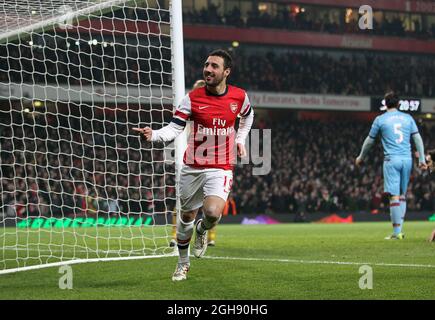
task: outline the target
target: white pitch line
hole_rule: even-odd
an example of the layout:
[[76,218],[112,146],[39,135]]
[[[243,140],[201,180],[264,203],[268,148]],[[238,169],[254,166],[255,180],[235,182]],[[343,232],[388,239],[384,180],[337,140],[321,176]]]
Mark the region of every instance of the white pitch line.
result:
[[[143,255],[144,253],[143,251],[139,252],[132,252],[128,250],[123,249],[119,250],[97,250],[93,249],[83,250],[76,249],[78,250],[72,250],[50,249],[38,248],[10,247],[1,248],[4,250],[2,251],[23,251],[30,252],[28,251],[37,252],[59,253],[82,253],[86,254],[93,253],[112,254],[113,253],[117,254],[124,253],[130,254]],[[139,250],[134,250],[137,251],[141,251]]]
[[[220,260],[247,261],[272,262],[300,264],[318,264],[349,265],[357,265],[359,266],[364,265],[375,266],[396,267],[419,268],[435,268],[435,265],[415,264],[405,264],[385,263],[355,262],[333,261],[311,260],[282,259],[276,258],[262,258],[240,257],[205,256],[201,259]],[[160,255],[138,256],[104,258],[84,259],[68,260],[59,262],[12,269],[0,270],[0,274],[31,270],[51,267],[56,266],[83,263],[88,263],[108,261],[136,260],[140,259],[155,258],[164,258],[178,256],[175,251],[168,254]]]
[[398,267],[421,268],[435,268],[435,265],[415,264],[406,264],[384,263],[357,262],[328,261],[314,260],[306,260],[284,259],[261,258],[237,257],[229,257],[209,256],[205,256],[201,258],[216,260],[225,260],[248,261],[275,262],[287,263],[302,264],[324,264],[347,265],[356,265],[385,266]]
[[58,262],[36,265],[24,267],[20,267],[11,269],[0,270],[0,275],[26,271],[42,269],[67,265],[79,264],[100,262],[123,261],[131,260],[152,259],[163,258],[170,257],[167,255],[156,255],[154,256],[146,256],[124,257],[103,258],[85,259],[79,259],[69,260]]

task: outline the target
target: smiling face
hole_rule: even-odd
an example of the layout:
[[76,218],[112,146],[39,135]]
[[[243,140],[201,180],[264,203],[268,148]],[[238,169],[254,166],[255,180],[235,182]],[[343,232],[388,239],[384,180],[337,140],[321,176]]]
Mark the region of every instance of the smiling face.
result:
[[224,64],[224,58],[217,56],[209,56],[204,64],[203,73],[204,78],[206,85],[211,87],[215,87],[219,86],[222,82],[226,80],[226,79],[230,73],[230,68],[225,69]]

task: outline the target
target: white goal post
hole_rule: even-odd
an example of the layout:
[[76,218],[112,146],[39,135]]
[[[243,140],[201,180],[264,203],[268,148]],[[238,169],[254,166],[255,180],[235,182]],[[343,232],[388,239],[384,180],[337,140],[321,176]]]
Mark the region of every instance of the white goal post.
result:
[[174,144],[150,143],[131,129],[148,126],[159,128],[170,120],[174,107],[185,95],[181,0],[5,0],[0,10],[0,274],[77,263],[139,259],[171,256],[175,252],[170,246],[173,211],[179,212],[178,197],[178,172],[186,144],[185,136],[180,136]]

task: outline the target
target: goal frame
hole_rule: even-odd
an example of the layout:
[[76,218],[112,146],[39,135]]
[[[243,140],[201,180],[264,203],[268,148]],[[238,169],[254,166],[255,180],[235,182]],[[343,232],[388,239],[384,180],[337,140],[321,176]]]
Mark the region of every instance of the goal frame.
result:
[[[185,94],[184,67],[184,58],[182,10],[182,1],[178,0],[169,0],[170,22],[171,59],[172,71],[172,88],[173,108],[175,109]],[[111,6],[132,2],[131,0],[108,0],[110,1],[101,2],[89,7],[62,15],[33,24],[27,26],[14,31],[10,31],[0,35],[0,43],[4,43],[14,39],[21,33],[32,31],[37,32],[57,24],[63,24],[66,20],[77,18],[86,15],[99,10],[103,11]],[[164,258],[174,256],[178,253],[175,251],[169,254],[117,257],[95,258],[81,258],[49,263],[38,264],[29,266],[5,269],[0,271],[0,275],[33,270],[77,264],[86,263],[134,260],[156,258]],[[179,188],[180,173],[183,160],[183,155],[187,145],[186,133],[185,131],[174,140],[175,154],[175,177],[176,199],[176,205],[177,217],[180,213]]]

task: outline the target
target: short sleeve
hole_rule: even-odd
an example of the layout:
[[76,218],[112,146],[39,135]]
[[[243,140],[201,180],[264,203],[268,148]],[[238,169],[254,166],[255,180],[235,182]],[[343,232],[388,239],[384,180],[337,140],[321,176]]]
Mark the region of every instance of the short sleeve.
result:
[[413,135],[419,133],[419,132],[418,128],[415,121],[411,116],[411,135]]
[[189,120],[191,113],[191,101],[189,95],[186,95],[181,101],[179,105],[176,108],[173,116],[172,121],[173,122],[181,126],[185,126],[186,125],[186,121]]
[[379,122],[379,118],[377,117],[373,123],[371,129],[369,133],[369,135],[372,139],[376,139],[377,136],[379,132],[380,126]]
[[251,106],[250,101],[245,91],[245,98],[239,114],[240,117],[245,117],[249,115],[251,111]]

